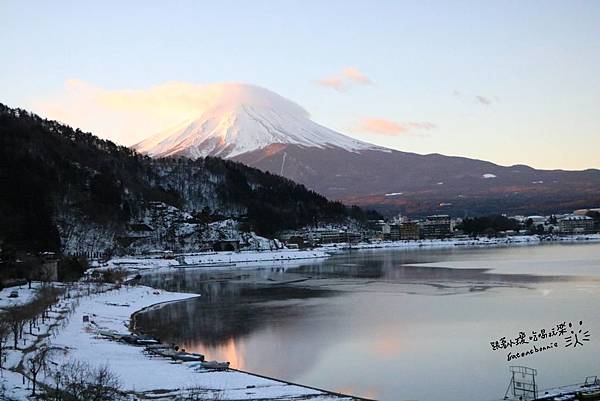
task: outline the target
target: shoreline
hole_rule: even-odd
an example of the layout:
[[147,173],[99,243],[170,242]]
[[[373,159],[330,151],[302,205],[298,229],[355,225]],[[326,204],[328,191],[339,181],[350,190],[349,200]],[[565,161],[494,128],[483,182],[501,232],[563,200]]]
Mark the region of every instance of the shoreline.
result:
[[339,250],[397,249],[402,250],[425,249],[442,249],[458,247],[471,248],[502,246],[508,247],[513,246],[525,246],[538,245],[552,243],[577,243],[600,242],[600,234],[583,234],[575,236],[567,236],[541,237],[537,235],[528,235],[497,238],[478,237],[476,238],[459,238],[435,239],[387,241],[361,242],[354,244],[343,243],[323,245],[317,249],[329,252]]
[[[51,345],[63,350],[64,354],[54,360],[59,363],[72,359],[81,360],[96,365],[106,363],[121,378],[126,390],[142,398],[146,397],[162,401],[169,397],[185,394],[194,385],[203,386],[209,395],[214,394],[233,400],[249,400],[258,397],[265,400],[294,399],[300,397],[307,400],[360,400],[367,399],[312,387],[233,368],[223,371],[197,371],[185,363],[175,363],[165,358],[149,357],[141,347],[110,340],[98,334],[100,330],[135,333],[135,316],[151,309],[201,296],[203,294],[172,292],[140,285],[124,286],[120,288],[104,284],[99,286],[100,291],[85,295],[77,299],[77,305],[67,324],[56,332],[50,341]],[[562,242],[575,243],[594,243],[600,241],[600,234],[591,238],[556,241],[530,241],[518,242],[513,245],[528,245],[551,244]],[[21,376],[11,371],[6,371],[9,384],[20,382]],[[11,352],[9,363],[28,356],[20,350]],[[79,282],[72,291],[84,294],[91,284]],[[486,241],[486,246],[507,246],[496,241]],[[431,241],[430,243],[445,243],[448,247],[456,245],[449,241]],[[24,293],[20,301],[26,301],[31,294]],[[12,400],[28,400],[25,395]],[[94,323],[85,323],[84,315]],[[166,389],[166,393],[159,395],[159,389]],[[414,246],[406,249],[422,249],[423,247]],[[72,302],[63,298],[58,303]],[[21,388],[20,395],[25,394],[24,387],[15,387]],[[50,320],[46,326],[53,325]]]
[[[139,285],[129,286],[101,285],[92,293],[87,292],[89,283],[80,282],[70,292],[79,296],[59,299],[62,311],[69,304],[73,307],[65,321],[64,313],[53,313],[43,327],[48,333],[40,332],[32,336],[26,335],[27,344],[32,344],[39,338],[58,351],[50,358],[57,367],[68,361],[80,361],[95,366],[107,366],[119,379],[123,386],[123,390],[130,395],[132,400],[151,399],[165,401],[201,391],[205,399],[249,400],[256,399],[267,400],[300,399],[311,401],[350,401],[367,399],[338,393],[235,369],[217,370],[195,366],[193,362],[174,363],[170,358],[151,356],[145,352],[145,347],[111,339],[101,334],[108,332],[127,334],[135,332],[134,321],[135,314],[172,303],[202,296],[198,294],[172,292]],[[30,392],[28,386],[21,384],[22,376],[16,370],[18,365],[32,356],[32,350],[28,347],[15,350],[9,349],[4,374],[0,379],[0,384],[7,387],[6,399],[13,401],[28,401]],[[40,374],[40,381],[52,386],[52,377]],[[53,327],[59,322],[65,322],[59,327]]]
[[170,255],[167,257],[159,255],[133,255],[113,258],[101,263],[96,261],[92,262],[90,270],[123,269],[132,272],[161,269],[193,269],[202,268],[217,269],[237,267],[282,266],[288,266],[310,260],[326,259],[334,255],[354,251],[387,250],[412,251],[438,249],[460,249],[494,247],[532,246],[549,244],[568,243],[593,243],[600,242],[600,233],[564,237],[519,236],[499,238],[460,238],[419,240],[363,242],[354,244],[343,243],[327,244],[308,250],[281,249],[277,250],[253,251],[196,252]]
[[[203,387],[207,393],[221,394],[223,399],[240,400],[250,400],[258,397],[265,400],[303,397],[308,400],[351,400],[362,399],[347,395],[339,395],[328,391],[288,382],[274,378],[263,377],[250,372],[245,372],[232,369],[221,371],[197,370],[191,367],[195,364],[186,362],[174,364],[167,358],[150,357],[144,353],[144,347],[113,341],[106,338],[101,338],[96,334],[100,330],[114,330],[119,332],[135,333],[135,315],[154,308],[160,308],[168,304],[199,297],[203,294],[171,292],[143,286],[135,286],[109,291],[79,306],[71,323],[54,339],[58,343],[63,341],[71,354],[79,359],[90,361],[97,360],[100,353],[107,363],[122,379],[129,390],[148,395],[158,390],[162,391],[169,390],[171,395],[179,394],[194,386]],[[89,309],[94,311],[90,317],[96,326],[92,333],[85,325],[81,326],[82,317]],[[78,349],[72,345],[73,340],[80,344],[86,337],[91,344],[85,344]],[[127,313],[126,319],[122,312]]]
[[170,255],[166,257],[158,255],[132,255],[114,258],[102,263],[93,260],[90,266],[90,271],[112,269],[124,269],[130,271],[141,271],[150,269],[171,268],[183,269],[188,268],[200,268],[204,267],[213,268],[231,267],[240,264],[247,266],[258,266],[271,263],[276,264],[296,263],[308,260],[329,258],[330,254],[320,249],[308,250],[298,250],[285,249],[281,250],[257,251],[244,251],[236,252],[232,251],[216,252],[199,252]]
[[[225,371],[233,371],[263,379],[274,381],[287,385],[300,387],[324,393],[342,400],[346,399],[364,401],[375,401],[374,399],[366,398],[358,396],[345,394],[338,392],[308,385],[294,382],[287,380],[273,377],[232,367],[228,367]],[[195,294],[196,296],[160,302],[142,308],[131,314],[129,332],[134,334],[146,335],[141,331],[137,331],[135,328],[135,317],[137,314],[144,313],[147,311],[161,308],[166,305],[203,296],[200,294]]]

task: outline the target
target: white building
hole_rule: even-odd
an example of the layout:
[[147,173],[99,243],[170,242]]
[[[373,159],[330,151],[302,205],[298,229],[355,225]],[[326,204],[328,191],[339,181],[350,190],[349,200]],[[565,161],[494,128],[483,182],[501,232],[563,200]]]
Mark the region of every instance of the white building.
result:
[[573,214],[559,219],[558,222],[560,232],[566,234],[579,234],[592,232],[594,223],[592,218],[585,216],[577,215]]

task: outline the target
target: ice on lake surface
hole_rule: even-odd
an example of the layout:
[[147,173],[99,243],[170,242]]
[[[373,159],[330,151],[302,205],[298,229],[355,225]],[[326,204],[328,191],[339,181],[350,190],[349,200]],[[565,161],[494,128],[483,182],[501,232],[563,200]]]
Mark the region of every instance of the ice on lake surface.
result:
[[[501,399],[508,384],[508,366],[523,365],[538,369],[538,382],[541,388],[579,382],[589,375],[600,374],[600,316],[600,244],[554,245],[464,250],[362,251],[292,267],[274,266],[259,268],[207,271],[203,269],[156,273],[144,276],[144,283],[170,290],[201,293],[202,297],[167,305],[137,316],[138,326],[162,339],[175,342],[187,349],[204,353],[210,359],[228,360],[237,368],[332,390],[385,400],[438,400],[475,401]],[[565,347],[566,335],[556,337],[559,347],[507,362],[507,355],[528,350],[530,345],[546,345],[550,339],[505,349],[493,350],[490,341],[515,338],[522,331],[530,334],[543,328],[548,330],[563,322],[578,325],[581,320],[591,339],[578,346]]]

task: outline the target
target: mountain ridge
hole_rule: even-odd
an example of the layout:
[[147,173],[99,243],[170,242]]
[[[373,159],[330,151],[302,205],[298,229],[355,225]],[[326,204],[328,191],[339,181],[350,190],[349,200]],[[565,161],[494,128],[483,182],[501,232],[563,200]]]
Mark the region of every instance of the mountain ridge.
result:
[[[459,156],[447,156],[437,153],[423,155],[386,148],[359,141],[312,122],[307,112],[296,104],[268,90],[254,86],[236,84],[221,86],[217,85],[223,98],[216,97],[196,121],[175,131],[167,131],[153,141],[144,141],[133,147],[138,151],[157,157],[173,155],[195,158],[204,155],[223,157],[275,174],[282,175],[332,199],[395,213],[400,212],[419,215],[438,213],[461,215],[495,213],[561,212],[574,208],[600,205],[600,170],[590,169],[577,171],[535,169],[525,165],[501,166],[491,162]],[[246,112],[248,106],[257,112],[249,119]],[[229,96],[228,90],[233,90],[236,94]]]
[[[238,156],[233,159],[269,172],[281,174],[308,186],[330,198],[394,213],[400,211],[407,214],[420,215],[440,213],[458,215],[480,214],[504,212],[524,214],[542,212],[555,213],[600,204],[600,171],[591,169],[582,171],[537,170],[527,166],[499,166],[489,162],[460,157],[449,157],[435,154],[425,155],[395,151],[384,153],[366,150],[349,157],[346,152],[339,150],[304,149],[289,145],[277,152],[257,151]],[[281,168],[285,153],[285,169]]]

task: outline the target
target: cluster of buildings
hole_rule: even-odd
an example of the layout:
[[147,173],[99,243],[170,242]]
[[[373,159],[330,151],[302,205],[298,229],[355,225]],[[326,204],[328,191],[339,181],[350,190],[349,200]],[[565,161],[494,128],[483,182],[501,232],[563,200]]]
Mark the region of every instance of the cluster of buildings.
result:
[[558,232],[563,233],[569,234],[584,233],[591,233],[594,229],[594,221],[591,217],[587,216],[575,215],[571,215],[558,220],[559,227]]
[[[420,219],[410,219],[405,216],[397,216],[389,220],[370,221],[366,228],[346,227],[333,227],[305,228],[301,230],[289,231],[282,234],[280,239],[292,247],[310,247],[324,244],[341,243],[354,243],[362,241],[382,240],[393,241],[404,241],[428,239],[440,239],[460,237],[466,235],[458,228],[462,222],[462,218],[454,218],[447,215],[433,215]],[[526,216],[505,216],[517,221],[522,229],[498,232],[496,235],[502,236],[536,234],[572,235],[600,232],[600,208],[596,209],[581,209],[568,214],[541,216],[536,215]]]
[[431,215],[422,220],[411,220],[402,216],[395,217],[391,222],[378,222],[381,228],[381,239],[394,241],[403,240],[435,239],[440,238],[447,238],[451,236],[458,221],[452,219],[447,215]]
[[[152,253],[156,250],[169,250],[175,252],[201,251],[237,251],[241,249],[278,249],[282,244],[276,241],[271,241],[239,231],[236,220],[225,220],[204,224],[189,214],[162,202],[149,202],[146,206],[144,214],[135,221],[127,225],[126,229],[113,239],[126,253]],[[459,229],[463,219],[440,214],[414,219],[399,215],[387,220],[372,220],[367,225],[311,227],[280,233],[278,238],[289,247],[307,248],[327,244],[368,242],[375,241],[410,241],[436,239],[459,238],[467,235]],[[495,231],[490,235],[503,236],[534,234],[571,235],[600,232],[600,208],[576,210],[568,214],[544,216],[505,216],[518,222],[519,229],[507,231]],[[94,258],[106,255],[88,251],[84,253],[76,249],[71,254]]]
[[532,227],[539,232],[554,234],[574,235],[575,234],[587,234],[600,231],[598,225],[600,221],[600,207],[593,209],[580,209],[568,214],[562,214],[547,216],[541,216],[537,215],[529,216],[512,216],[510,217],[518,221],[526,227]]
[[280,238],[289,246],[308,247],[324,244],[339,243],[354,243],[367,240],[387,240],[391,241],[448,238],[452,236],[457,221],[446,215],[433,215],[421,220],[412,220],[402,216],[398,216],[388,221],[382,220],[370,221],[366,228],[361,229],[348,227],[333,227],[305,228],[301,230],[289,231],[282,234]]

